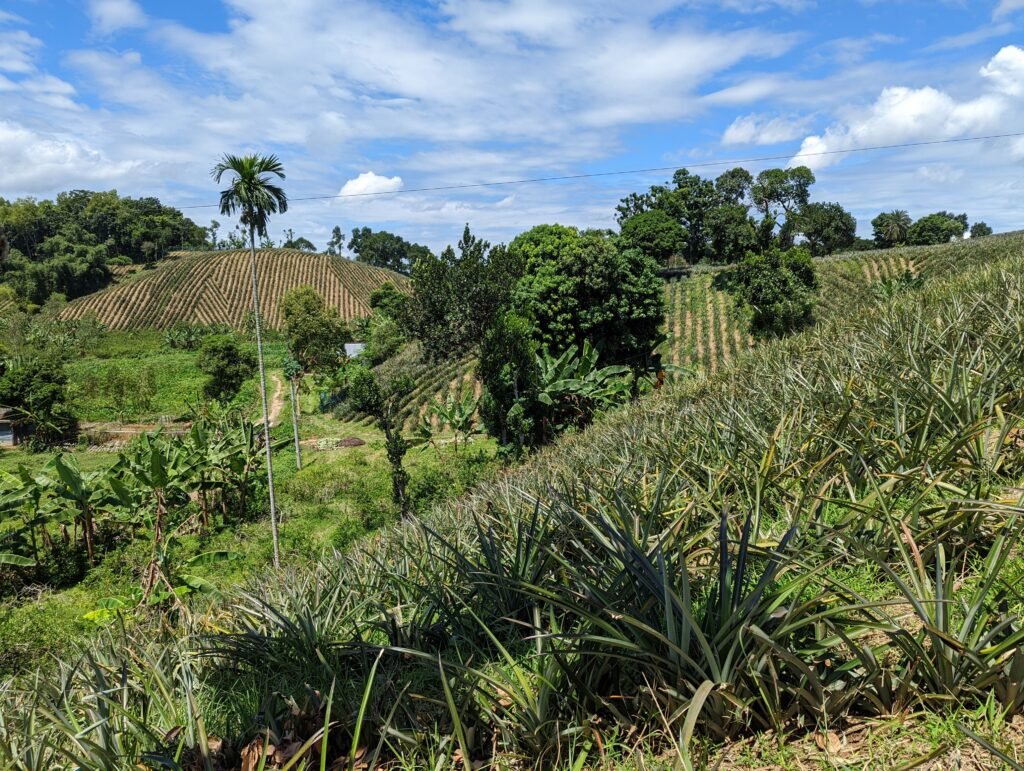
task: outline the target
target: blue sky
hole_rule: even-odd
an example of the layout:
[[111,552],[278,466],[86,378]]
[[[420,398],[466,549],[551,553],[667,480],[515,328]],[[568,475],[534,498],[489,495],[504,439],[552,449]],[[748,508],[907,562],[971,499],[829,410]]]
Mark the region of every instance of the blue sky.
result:
[[[180,207],[215,203],[217,191],[207,172],[222,152],[262,151],[280,154],[289,173],[285,188],[293,198],[678,165],[775,155],[797,160],[806,152],[1024,131],[1024,0],[435,0],[417,3],[398,0],[6,0],[0,10],[0,197],[48,197],[69,188],[112,189],[131,195],[153,195]],[[670,176],[639,174],[569,182],[297,203],[272,223],[272,236],[290,227],[322,247],[333,225],[386,227],[435,248],[457,239],[463,223],[496,242],[542,222],[611,227],[618,198]],[[872,216],[885,209],[906,208],[915,216],[939,209],[961,210],[1002,230],[1024,227],[1019,206],[1024,190],[1024,140],[998,141],[804,159],[818,175],[814,199],[840,201],[855,214],[865,234]],[[201,225],[220,217],[214,207],[186,210]]]

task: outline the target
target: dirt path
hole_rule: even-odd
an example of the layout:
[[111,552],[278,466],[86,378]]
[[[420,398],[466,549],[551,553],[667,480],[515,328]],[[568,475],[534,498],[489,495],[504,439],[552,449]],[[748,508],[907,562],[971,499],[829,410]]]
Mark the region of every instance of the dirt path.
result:
[[280,416],[284,406],[284,384],[282,379],[276,374],[271,374],[270,377],[274,384],[274,391],[269,406],[269,418],[271,426],[276,426],[280,421]]

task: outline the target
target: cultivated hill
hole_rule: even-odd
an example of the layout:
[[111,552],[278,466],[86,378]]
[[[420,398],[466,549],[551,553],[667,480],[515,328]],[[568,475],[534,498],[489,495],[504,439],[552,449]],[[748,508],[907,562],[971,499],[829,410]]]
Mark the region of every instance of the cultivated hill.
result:
[[[907,271],[924,278],[945,276],[962,265],[991,262],[1013,254],[1024,253],[1024,231],[935,246],[924,246],[841,254],[817,260],[820,287],[817,317],[825,319],[871,297],[874,288],[886,280],[897,278]],[[755,342],[744,319],[734,311],[734,299],[729,293],[715,286],[715,278],[724,268],[697,268],[692,274],[666,280],[664,290],[666,315],[665,340],[660,349],[665,363],[686,367],[695,374],[713,375],[728,368],[740,356],[753,349]],[[478,390],[473,377],[475,359],[467,357],[457,361],[435,363],[422,361],[414,344],[384,366],[397,368],[414,378],[415,388],[401,408],[399,416],[410,430],[430,404],[471,388]],[[338,413],[343,418],[370,423],[369,419],[343,406]]]
[[[62,314],[64,318],[74,319],[93,314],[110,329],[123,330],[152,328],[164,329],[179,323],[202,324],[227,324],[237,328],[242,326],[251,307],[251,280],[249,251],[179,252],[153,269],[134,273],[113,286],[71,302]],[[257,251],[262,316],[269,328],[282,325],[279,307],[281,298],[290,290],[303,285],[311,285],[347,320],[370,315],[369,295],[384,283],[391,282],[404,289],[409,279],[393,272],[341,258],[295,250],[271,249]]]

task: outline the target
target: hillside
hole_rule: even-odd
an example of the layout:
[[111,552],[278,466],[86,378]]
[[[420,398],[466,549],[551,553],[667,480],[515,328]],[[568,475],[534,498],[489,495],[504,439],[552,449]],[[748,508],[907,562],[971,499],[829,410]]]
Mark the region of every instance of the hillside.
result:
[[[736,313],[732,296],[715,286],[715,278],[723,268],[697,268],[690,276],[666,279],[664,295],[666,313],[665,340],[660,349],[664,363],[688,368],[695,374],[714,374],[727,367],[738,357],[754,347],[754,341],[744,320]],[[1009,251],[1024,250],[1024,233],[1011,233],[973,241],[964,241],[943,246],[915,247],[842,254],[819,260],[820,299],[818,316],[825,318],[871,296],[872,287],[910,271],[915,275],[927,275],[973,259],[996,259]],[[417,347],[411,346],[386,366],[400,369],[414,379],[415,387],[398,414],[409,430],[432,403],[476,386],[473,379],[474,359],[470,357],[451,362],[430,363],[421,360]],[[367,424],[372,421],[343,406],[337,414],[341,418]]]
[[[111,330],[164,329],[179,323],[204,324],[227,324],[237,328],[242,326],[251,307],[251,286],[249,252],[241,251],[178,253],[155,268],[124,277],[122,281],[101,291],[71,302],[62,314],[64,318],[73,319],[93,314]],[[340,258],[294,250],[258,250],[257,259],[261,290],[261,311],[267,325],[273,329],[282,325],[278,303],[288,291],[302,285],[311,285],[347,320],[370,315],[369,296],[377,288],[389,281],[401,287],[407,286],[408,279],[396,273]]]
[[[60,663],[59,686],[42,679],[0,688],[0,747],[15,759],[75,752],[81,767],[105,767],[94,724],[106,726],[125,759],[179,757],[199,769],[207,746],[224,757],[218,768],[244,768],[266,738],[251,727],[256,719],[283,726],[292,751],[340,768],[358,752],[366,767],[443,768],[579,768],[694,767],[911,767],[925,757],[936,767],[991,768],[998,764],[968,732],[1019,758],[1020,672],[1024,665],[1022,599],[1013,590],[1024,570],[1018,545],[1024,529],[1020,323],[1024,307],[1024,235],[942,247],[838,258],[824,264],[821,322],[807,332],[717,360],[716,378],[687,378],[562,440],[459,500],[310,566],[263,574],[171,627],[150,616],[100,635],[82,666]],[[893,294],[871,291],[885,274],[903,272],[905,259],[925,280]],[[705,309],[712,275],[670,291]],[[701,324],[720,339],[721,324]]]

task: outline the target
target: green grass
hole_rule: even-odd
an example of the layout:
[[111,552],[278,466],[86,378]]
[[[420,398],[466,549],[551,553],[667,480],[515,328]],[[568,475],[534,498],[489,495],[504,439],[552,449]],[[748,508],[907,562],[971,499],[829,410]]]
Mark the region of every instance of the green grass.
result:
[[[311,564],[326,553],[347,548],[372,533],[397,522],[398,509],[391,501],[391,485],[382,432],[370,426],[340,422],[315,410],[316,394],[305,394],[299,436],[310,445],[303,447],[303,470],[296,469],[288,400],[272,436],[281,447],[273,455],[281,520],[279,529],[283,564],[295,568]],[[0,674],[26,670],[68,650],[97,629],[84,615],[97,609],[104,598],[118,596],[139,583],[139,575],[148,558],[147,541],[143,538],[110,554],[78,585],[61,591],[46,591],[28,604],[11,598],[0,602],[0,644]],[[268,521],[260,519],[208,534],[183,536],[176,540],[171,559],[181,561],[205,552],[226,551],[242,558],[198,566],[193,572],[210,582],[218,591],[226,592],[263,574],[273,557]],[[405,464],[411,475],[410,488],[417,510],[424,511],[435,503],[461,494],[496,468],[494,440],[479,437],[456,456],[442,439],[440,450],[410,450]],[[52,456],[19,448],[0,452],[0,471],[15,472],[20,466],[37,473]],[[112,466],[118,458],[115,452],[93,450],[75,453],[84,472]],[[352,447],[334,447],[338,439],[357,439],[365,444]]]
[[[178,420],[188,415],[190,407],[202,402],[202,388],[206,377],[197,367],[197,353],[172,349],[164,344],[162,333],[153,331],[116,331],[103,334],[95,348],[68,363],[67,369],[74,407],[80,420],[87,422],[156,422],[162,419]],[[112,390],[112,381],[118,376],[137,377],[147,372],[154,386],[150,399],[140,404],[129,387],[126,396],[119,398],[119,392]],[[283,342],[273,339],[264,346],[268,370],[278,369],[287,349]],[[251,378],[245,385],[236,401],[237,405],[255,408],[258,404],[256,378]]]

